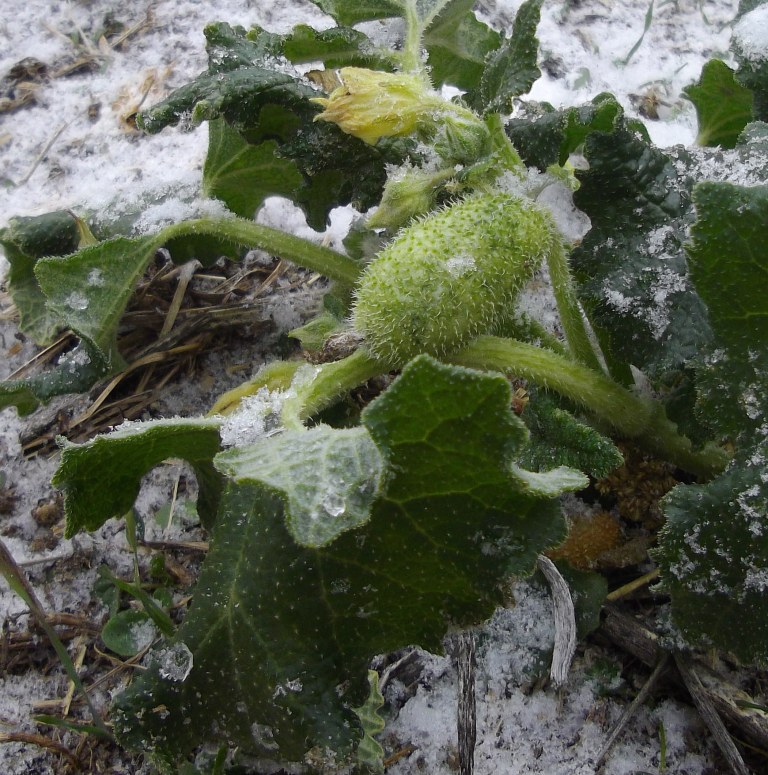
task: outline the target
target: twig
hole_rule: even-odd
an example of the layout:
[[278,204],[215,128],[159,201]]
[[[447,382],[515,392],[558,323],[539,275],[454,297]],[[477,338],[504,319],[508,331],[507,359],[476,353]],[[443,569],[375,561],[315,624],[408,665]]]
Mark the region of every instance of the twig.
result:
[[628,595],[640,588],[650,583],[658,578],[660,574],[660,570],[656,569],[618,588],[607,595],[606,600],[610,602],[614,602],[619,599]]
[[42,735],[22,732],[11,732],[9,733],[0,733],[0,743],[12,743],[14,742],[35,745],[52,751],[66,758],[70,765],[77,771],[82,771],[82,764],[72,752],[67,747],[62,744]]
[[458,642],[457,663],[458,685],[457,728],[460,775],[473,775],[474,767],[474,755],[476,740],[476,692],[475,671],[476,667],[474,634],[470,631],[464,631],[458,634]]
[[0,538],[0,571],[13,591],[24,601],[29,608],[38,625],[44,630],[59,658],[65,671],[87,703],[95,725],[102,729],[106,735],[111,735],[95,707],[88,696],[76,670],[66,649],[48,620],[44,610],[38,599],[34,590],[8,550],[4,543]]
[[545,577],[550,587],[553,602],[555,626],[555,639],[550,676],[556,687],[560,687],[566,683],[572,660],[575,653],[577,639],[575,613],[572,598],[567,584],[553,562],[542,554],[537,557],[537,565]]
[[751,775],[742,757],[715,708],[707,692],[692,665],[688,663],[688,655],[675,654],[675,662],[679,672],[703,720],[715,739],[733,775]]
[[627,724],[647,698],[669,663],[669,654],[664,653],[646,682],[631,703],[625,710],[611,731],[599,755],[595,765],[596,771],[601,767],[611,749],[623,732]]

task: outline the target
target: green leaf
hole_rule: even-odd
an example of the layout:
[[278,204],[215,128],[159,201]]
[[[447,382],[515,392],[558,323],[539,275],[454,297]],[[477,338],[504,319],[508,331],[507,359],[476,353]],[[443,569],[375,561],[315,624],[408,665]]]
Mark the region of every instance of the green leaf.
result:
[[11,218],[7,227],[0,230],[0,243],[10,264],[8,276],[8,290],[19,313],[20,320],[19,328],[41,346],[50,344],[57,332],[64,327],[63,321],[50,309],[34,274],[34,270],[37,260],[45,256],[64,256],[77,250],[80,240],[80,232],[77,218],[68,211],[56,211],[39,216]]
[[132,507],[140,489],[141,478],[155,466],[170,458],[182,458],[191,464],[197,477],[200,490],[198,509],[205,525],[210,526],[213,522],[221,485],[219,476],[213,468],[212,459],[219,450],[219,422],[211,419],[182,420],[169,419],[126,424],[107,435],[96,437],[80,445],[62,441],[61,463],[52,480],[53,484],[63,490],[67,525],[66,536],[71,537],[81,530],[96,530],[112,517],[121,517]]
[[765,473],[768,462],[768,255],[765,249],[768,239],[768,186],[742,187],[721,183],[701,183],[693,190],[697,216],[688,250],[693,281],[707,308],[717,347],[703,363],[698,384],[702,408],[714,429],[729,435],[737,450],[733,461],[723,475],[704,485],[679,485],[664,500],[667,525],[662,532],[657,555],[665,585],[671,593],[674,619],[687,637],[732,651],[744,661],[768,664],[768,478]]
[[692,229],[692,241],[687,247],[691,268],[691,276],[699,294],[706,303],[710,321],[719,341],[731,349],[759,348],[768,344],[768,253],[765,248],[768,237],[768,186],[743,187],[729,184],[704,182],[696,186],[693,195],[698,219]]
[[624,122],[623,110],[612,94],[603,93],[594,97],[590,104],[577,107],[556,110],[546,103],[527,103],[523,118],[514,118],[506,124],[506,131],[527,166],[535,166],[543,172],[553,164],[565,165],[569,155],[580,147],[591,132],[611,132]]
[[339,24],[349,26],[362,22],[394,17],[403,15],[404,0],[310,0],[321,10],[334,18]]
[[294,540],[302,546],[319,548],[332,542],[343,532],[359,527],[369,520],[372,503],[380,493],[384,466],[380,453],[365,428],[336,430],[324,425],[305,431],[287,431],[276,437],[266,438],[257,443],[223,452],[216,457],[215,464],[219,471],[239,484],[259,482],[283,497],[286,503],[287,526]]
[[622,464],[623,458],[617,447],[607,438],[591,427],[579,421],[568,411],[560,407],[554,399],[541,392],[537,391],[525,408],[522,416],[531,432],[531,442],[523,457],[523,465],[533,470],[544,470],[562,465],[587,472],[595,478],[602,478]]
[[478,88],[465,96],[471,107],[482,113],[508,113],[512,111],[514,98],[528,92],[541,73],[537,65],[538,45],[536,30],[539,22],[542,0],[527,0],[520,7],[516,16],[511,37],[503,41],[499,47],[487,58]]
[[683,89],[684,94],[693,102],[696,109],[699,129],[696,143],[706,146],[720,146],[726,148],[732,148],[736,145],[739,135],[752,118],[753,95],[749,90],[738,83],[733,70],[720,60],[711,60],[704,65],[699,82]]
[[109,619],[102,629],[101,636],[103,643],[111,650],[122,657],[132,657],[147,646],[158,637],[158,631],[152,621],[145,612],[130,609],[118,612]]
[[72,393],[83,393],[92,387],[96,382],[107,374],[106,364],[98,352],[88,342],[83,342],[76,348],[60,357],[55,369],[22,380],[7,380],[0,383],[0,408],[16,406],[20,415],[26,415],[35,410],[40,403],[47,403],[52,397]]
[[666,371],[675,370],[706,348],[712,339],[703,304],[691,287],[683,245],[688,227],[693,218],[690,191],[695,173],[681,175],[678,164],[685,167],[687,158],[681,150],[675,159],[653,146],[621,124],[612,132],[591,131],[584,144],[589,170],[577,173],[581,185],[573,200],[591,219],[592,229],[570,256],[580,287],[580,296],[603,343],[612,358],[642,369],[655,378]]
[[[172,93],[166,100],[142,113],[139,120],[142,126],[151,133],[176,124],[185,116],[191,116],[193,122],[222,118],[247,141],[256,146],[269,141],[281,162],[275,161],[272,168],[298,171],[304,181],[290,196],[305,211],[310,227],[324,229],[329,211],[337,206],[351,204],[363,211],[378,203],[386,178],[387,164],[402,164],[411,145],[405,141],[383,141],[374,146],[345,134],[334,123],[313,121],[322,108],[311,100],[323,94],[300,76],[274,70],[274,46],[289,45],[290,38],[278,40],[258,34],[252,41],[242,28],[220,23],[206,27],[209,68],[195,80]],[[232,198],[232,189],[228,187],[228,197]]]
[[477,88],[483,73],[487,56],[498,48],[501,42],[500,34],[478,20],[473,11],[474,0],[452,0],[440,12],[431,23],[425,33],[423,41],[428,53],[428,64],[432,81],[437,86],[448,83],[466,91]]
[[[184,682],[162,679],[157,665],[144,672],[118,700],[115,717],[117,731],[125,744],[176,758],[211,738],[299,762],[313,746],[349,755],[363,734],[354,711],[368,696],[367,670],[371,656],[413,643],[440,652],[445,629],[484,621],[503,600],[502,582],[508,575],[529,575],[539,552],[563,539],[564,527],[557,498],[540,498],[523,489],[509,468],[528,436],[524,425],[509,411],[510,387],[504,377],[442,365],[423,355],[406,366],[398,380],[363,412],[363,422],[387,463],[387,491],[373,506],[370,520],[320,549],[298,546],[289,533],[280,500],[258,485],[229,487],[211,539],[211,548],[198,583],[196,601],[173,644],[190,650],[191,672]],[[161,705],[169,712],[162,717],[151,710]]]
[[282,43],[281,53],[292,62],[297,63],[321,61],[327,69],[335,69],[348,66],[366,67],[370,69],[392,70],[395,58],[393,51],[377,47],[367,35],[350,27],[337,27],[319,31],[307,25],[296,25]]
[[117,348],[117,333],[119,322],[138,281],[161,244],[155,235],[131,239],[119,237],[90,246],[64,258],[47,258],[39,260],[35,268],[35,274],[51,308],[64,323],[88,343],[107,365],[110,370],[118,370],[125,364]]
[[279,195],[292,198],[302,184],[302,178],[295,164],[276,155],[278,144],[274,141],[267,141],[257,145],[248,144],[238,132],[228,126],[222,118],[209,122],[209,145],[203,172],[203,195],[223,201],[232,212],[244,218],[252,218],[258,208],[269,195]]

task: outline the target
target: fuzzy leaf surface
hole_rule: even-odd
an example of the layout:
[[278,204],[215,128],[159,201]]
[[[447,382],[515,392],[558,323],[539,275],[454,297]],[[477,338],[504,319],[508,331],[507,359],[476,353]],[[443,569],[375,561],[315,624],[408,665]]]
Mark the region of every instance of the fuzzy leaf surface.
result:
[[473,11],[475,3],[471,0],[451,0],[433,20],[424,35],[424,44],[428,53],[428,63],[433,83],[437,86],[448,83],[466,91],[478,88],[485,66],[485,61],[489,54],[499,48],[502,40],[500,34],[478,20]]
[[155,466],[170,458],[181,458],[190,463],[196,474],[200,491],[197,508],[205,525],[211,525],[217,507],[221,489],[221,478],[213,467],[212,459],[219,450],[219,422],[205,419],[189,420],[171,419],[129,424],[108,434],[96,437],[80,445],[63,441],[60,464],[51,482],[63,491],[66,520],[66,536],[70,537],[82,530],[96,530],[110,518],[123,516],[133,505],[140,489],[141,478]]
[[753,113],[753,96],[750,90],[737,82],[734,71],[723,62],[715,59],[704,64],[699,82],[683,89],[684,94],[693,102],[697,113],[698,129],[697,143],[706,146],[718,146],[732,149],[736,144],[740,134],[752,119]]
[[[363,412],[363,422],[387,464],[387,492],[373,504],[370,520],[320,549],[300,546],[290,536],[281,501],[260,485],[229,485],[197,590],[196,602],[176,637],[190,649],[194,666],[185,682],[164,681],[156,665],[144,674],[119,698],[115,725],[124,743],[177,758],[207,739],[224,741],[300,761],[309,747],[320,745],[344,754],[354,747],[363,735],[354,712],[368,697],[367,667],[371,657],[411,642],[439,652],[446,628],[484,621],[502,600],[501,579],[531,573],[538,552],[562,539],[564,527],[557,499],[537,497],[520,488],[509,467],[528,437],[524,425],[509,411],[510,389],[503,377],[443,365],[423,355],[410,363],[392,386]],[[170,713],[165,719],[150,710],[162,704]]]
[[318,548],[329,544],[345,531],[356,528],[368,521],[372,504],[381,490],[384,465],[381,455],[366,429],[361,427],[339,430],[322,425],[306,431],[289,431],[245,447],[228,450],[218,455],[215,464],[219,471],[239,484],[259,482],[285,498],[287,526],[293,538],[299,545]]
[[62,259],[47,258],[39,260],[35,268],[35,274],[52,310],[76,333],[94,349],[111,369],[118,369],[124,363],[117,346],[118,324],[138,281],[143,274],[160,244],[154,235],[132,239],[120,237],[92,245]]
[[687,160],[682,151],[678,160],[683,167],[682,175],[671,156],[654,147],[624,125],[611,132],[591,132],[585,140],[585,153],[591,168],[576,175],[582,183],[573,200],[590,218],[593,226],[571,257],[579,284],[581,297],[590,315],[590,319],[613,358],[642,369],[653,376],[676,369],[703,350],[712,340],[704,306],[690,284],[683,245],[687,227],[693,219],[690,190],[695,178],[687,173]]
[[227,125],[223,118],[209,122],[209,144],[203,171],[203,195],[222,200],[233,213],[245,218],[252,218],[256,210],[269,195],[278,195],[291,198],[302,184],[302,178],[294,163],[276,155],[277,145],[276,141],[266,141],[258,145],[252,145],[246,142],[239,133]]
[[672,594],[674,620],[691,639],[712,642],[750,662],[768,664],[768,436],[768,186],[742,187],[719,183],[702,183],[693,190],[697,214],[688,251],[693,282],[707,305],[717,347],[704,364],[699,385],[703,410],[716,430],[729,435],[736,448],[734,459],[723,474],[705,485],[679,485],[664,500],[667,523],[661,535],[658,556],[665,584]]
[[56,211],[35,217],[17,217],[11,219],[8,226],[0,231],[0,242],[10,266],[7,279],[9,292],[18,311],[20,319],[19,328],[41,346],[50,344],[56,333],[64,327],[63,322],[55,312],[51,310],[34,274],[34,268],[38,260],[45,256],[64,256],[77,251],[80,235],[76,218],[69,211]]

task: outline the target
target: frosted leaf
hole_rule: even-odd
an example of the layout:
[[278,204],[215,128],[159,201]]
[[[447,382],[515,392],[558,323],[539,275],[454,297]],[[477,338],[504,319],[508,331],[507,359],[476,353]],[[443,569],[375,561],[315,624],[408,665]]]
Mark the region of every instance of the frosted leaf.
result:
[[82,311],[88,308],[89,304],[89,301],[86,295],[78,291],[74,291],[69,294],[65,300],[65,304],[72,309]]
[[254,395],[245,397],[238,406],[237,410],[223,420],[220,431],[222,445],[226,447],[241,447],[278,432],[281,428],[281,413],[284,401],[292,395],[292,391],[269,391],[266,387],[262,387]]
[[189,648],[182,642],[178,642],[168,647],[160,648],[154,655],[154,661],[159,664],[159,674],[164,679],[177,682],[182,682],[187,678],[193,667],[193,655]]
[[760,62],[768,60],[768,5],[764,4],[743,15],[733,27],[733,39],[734,47],[748,60],[752,62]]
[[90,286],[96,287],[100,287],[104,285],[105,279],[102,270],[97,268],[93,268],[89,273],[87,279]]

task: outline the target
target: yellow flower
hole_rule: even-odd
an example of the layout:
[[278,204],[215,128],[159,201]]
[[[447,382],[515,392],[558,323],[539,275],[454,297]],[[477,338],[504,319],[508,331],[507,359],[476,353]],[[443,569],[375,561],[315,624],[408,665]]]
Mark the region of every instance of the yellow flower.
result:
[[405,136],[435,124],[435,114],[444,109],[445,101],[420,76],[400,73],[389,73],[354,67],[345,67],[338,72],[342,85],[335,89],[328,98],[317,98],[313,100],[324,107],[324,111],[314,119],[334,122],[345,132],[374,145],[381,137]]

